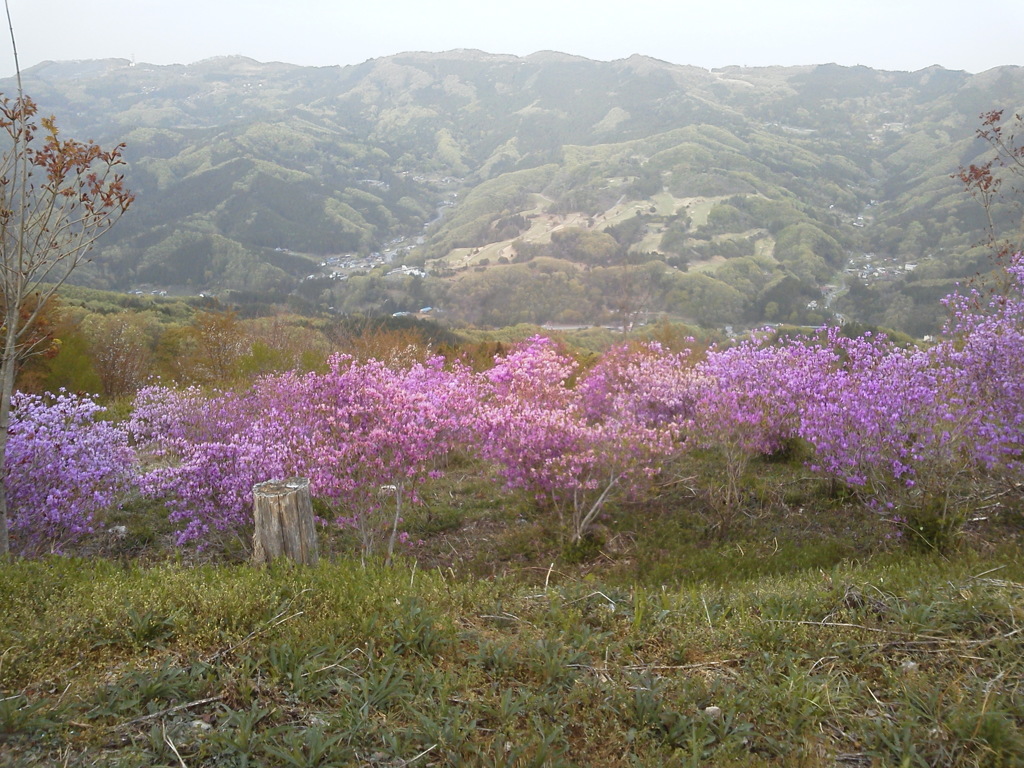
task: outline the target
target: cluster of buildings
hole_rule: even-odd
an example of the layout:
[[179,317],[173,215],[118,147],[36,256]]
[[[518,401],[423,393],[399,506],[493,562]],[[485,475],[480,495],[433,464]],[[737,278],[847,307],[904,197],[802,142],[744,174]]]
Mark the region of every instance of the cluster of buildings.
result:
[[908,263],[900,261],[897,257],[880,257],[873,253],[866,253],[858,257],[851,258],[849,264],[844,270],[845,274],[861,279],[866,284],[878,280],[893,279],[917,268],[917,263]]

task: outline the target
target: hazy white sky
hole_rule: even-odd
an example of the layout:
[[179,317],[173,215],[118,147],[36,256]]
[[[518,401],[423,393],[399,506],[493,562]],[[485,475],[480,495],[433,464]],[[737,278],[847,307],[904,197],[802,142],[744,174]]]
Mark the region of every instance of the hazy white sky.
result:
[[[22,69],[43,61],[116,57],[158,64],[189,63],[213,56],[239,54],[263,61],[282,61],[304,65],[344,65],[411,50],[441,51],[456,48],[478,48],[489,52],[524,55],[540,50],[556,50],[600,60],[612,60],[639,53],[675,63],[712,67],[734,64],[750,66],[835,63],[893,70],[917,70],[934,64],[976,73],[1003,64],[1024,65],[1024,0],[989,0],[981,4],[960,0],[508,0],[209,0],[8,0]],[[0,47],[0,77],[14,74],[11,47],[6,35]]]

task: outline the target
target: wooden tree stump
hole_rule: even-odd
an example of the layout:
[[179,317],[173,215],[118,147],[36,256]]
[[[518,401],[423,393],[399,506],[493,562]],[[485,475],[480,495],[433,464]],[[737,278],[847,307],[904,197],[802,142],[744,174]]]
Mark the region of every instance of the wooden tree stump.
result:
[[278,557],[283,556],[303,565],[315,565],[318,561],[318,546],[308,478],[294,478],[284,481],[269,481],[253,486],[254,518],[253,552],[252,563],[265,564]]

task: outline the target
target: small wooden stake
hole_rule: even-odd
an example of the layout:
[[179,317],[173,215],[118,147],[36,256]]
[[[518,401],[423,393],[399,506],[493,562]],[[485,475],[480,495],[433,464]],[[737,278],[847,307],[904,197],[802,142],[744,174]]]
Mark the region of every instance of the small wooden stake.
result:
[[303,565],[316,565],[318,561],[318,547],[308,478],[294,478],[284,481],[269,481],[253,486],[254,519],[253,550],[252,563],[265,564],[278,557],[283,556]]

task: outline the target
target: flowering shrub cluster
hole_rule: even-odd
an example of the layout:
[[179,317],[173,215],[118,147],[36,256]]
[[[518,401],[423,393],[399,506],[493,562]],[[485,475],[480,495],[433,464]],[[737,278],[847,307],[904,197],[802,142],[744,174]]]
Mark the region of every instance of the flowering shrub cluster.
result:
[[834,356],[828,345],[811,344],[801,341],[778,341],[771,333],[761,333],[732,347],[711,350],[697,367],[692,382],[692,396],[694,401],[693,444],[706,450],[718,451],[726,478],[725,488],[718,490],[718,504],[731,509],[739,500],[743,473],[752,457],[777,451],[788,441],[800,435],[801,417],[808,403],[823,395],[828,385],[826,375]]
[[[1018,255],[1006,272],[1009,289],[987,301],[975,293],[949,296],[950,320],[940,341],[928,348],[901,348],[882,336],[845,337],[836,329],[824,329],[812,337],[786,340],[770,332],[700,355],[673,353],[654,343],[618,346],[587,369],[553,341],[538,336],[522,343],[481,374],[437,358],[399,366],[336,355],[327,373],[288,373],[261,378],[244,390],[213,393],[153,386],[140,392],[128,427],[148,470],[137,479],[143,492],[166,499],[183,544],[241,530],[251,519],[252,487],[261,481],[298,475],[308,477],[314,494],[333,503],[335,523],[357,530],[365,553],[392,555],[404,510],[426,478],[442,470],[447,454],[458,448],[494,463],[509,487],[526,489],[565,523],[571,541],[582,540],[613,496],[636,497],[645,493],[658,475],[694,448],[718,453],[727,481],[719,500],[729,508],[740,499],[749,460],[800,439],[809,447],[809,467],[854,489],[879,508],[905,518],[926,509],[943,520],[958,520],[980,488],[998,482],[1019,485],[1024,468],[1024,257]],[[123,430],[95,418],[100,409],[92,402],[63,393],[52,399],[18,397],[5,470],[17,530],[26,550],[54,549],[93,528],[95,515],[123,488],[133,460]]]
[[[284,374],[261,378],[247,390],[202,397],[195,389],[182,392],[156,386],[140,392],[131,425],[136,441],[162,463],[140,479],[144,492],[167,499],[173,520],[183,523],[178,542],[201,541],[216,531],[235,531],[251,518],[252,486],[271,478],[308,476],[312,493],[335,503],[337,523],[358,530],[366,555],[383,545],[389,556],[394,548],[403,501],[416,499],[416,486],[429,475],[435,459],[445,454],[461,436],[473,398],[469,373],[460,367],[445,371],[437,359],[405,369],[393,369],[376,360],[358,362],[346,356],[335,356],[328,373]],[[382,527],[385,508],[392,510],[390,523]]]
[[949,372],[947,395],[952,407],[963,414],[964,440],[970,444],[977,460],[988,470],[1019,479],[1024,466],[1024,325],[1024,254],[1018,253],[1006,270],[1011,283],[1008,290],[985,301],[975,292],[966,295],[954,294],[945,300],[951,312],[943,341],[933,349],[934,366]]
[[1010,290],[986,303],[976,294],[955,294],[946,299],[952,313],[941,342],[926,349],[899,349],[883,338],[833,339],[836,361],[824,380],[821,396],[805,401],[799,433],[815,448],[814,467],[864,491],[875,502],[887,508],[902,507],[913,511],[928,510],[943,517],[962,517],[978,486],[998,479],[1020,482],[1024,443],[1024,259],[1019,253],[1008,271]]
[[[570,380],[579,374],[577,363],[548,339],[536,337],[525,342],[481,376],[479,416],[480,452],[499,466],[509,486],[528,489],[570,523],[571,541],[580,541],[613,492],[638,493],[654,477],[663,458],[672,452],[678,425],[669,414],[676,395],[664,392],[668,402],[658,403],[660,382],[654,377],[629,379],[632,367],[641,366],[646,355],[625,359],[621,352],[609,357],[605,364],[589,372],[573,387]],[[660,350],[648,348],[652,356]]]
[[10,522],[14,548],[24,555],[57,552],[99,527],[98,515],[115,504],[129,485],[134,472],[134,452],[129,448],[126,432],[117,425],[96,419],[104,410],[92,400],[62,391],[53,396],[41,396],[16,393],[12,401],[12,412],[3,472],[11,512]]
[[929,474],[948,467],[949,457],[943,449],[955,450],[951,432],[943,436],[936,428],[954,416],[945,409],[934,367],[930,364],[928,352],[896,348],[883,337],[839,340],[836,347],[842,354],[840,363],[828,373],[829,396],[808,401],[802,416],[800,434],[814,446],[816,455],[812,466],[852,486],[887,497],[904,488],[913,488],[926,466]]
[[155,463],[155,467],[138,478],[143,493],[166,499],[172,521],[183,524],[177,535],[178,544],[206,539],[216,531],[233,531],[245,524],[251,514],[252,486],[267,479],[288,477],[296,474],[283,442],[292,432],[259,390],[245,393],[227,392],[206,396],[196,388],[180,391],[155,385],[139,392],[129,427],[135,442],[146,455],[146,464]]

